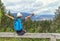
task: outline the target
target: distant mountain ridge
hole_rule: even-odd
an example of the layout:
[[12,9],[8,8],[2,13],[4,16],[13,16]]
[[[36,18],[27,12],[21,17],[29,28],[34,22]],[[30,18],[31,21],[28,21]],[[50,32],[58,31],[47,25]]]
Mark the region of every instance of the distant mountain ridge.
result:
[[53,20],[54,17],[55,19],[55,15],[35,15],[37,16],[33,17],[33,20]]
[[[48,20],[52,19],[51,20],[56,16],[54,15],[34,15],[34,16],[30,18],[33,20],[44,20],[44,19]],[[23,18],[30,15],[30,13],[22,12],[20,13],[24,16],[21,17]],[[16,17],[17,13],[13,13],[10,15],[14,15],[12,16]]]

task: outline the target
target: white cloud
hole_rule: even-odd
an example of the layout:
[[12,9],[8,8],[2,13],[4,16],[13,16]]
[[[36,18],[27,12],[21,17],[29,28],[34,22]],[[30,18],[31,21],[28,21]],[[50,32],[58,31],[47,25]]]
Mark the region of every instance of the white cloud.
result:
[[[36,14],[41,14],[39,13],[43,14],[40,12],[45,12],[46,10],[47,13],[52,14],[53,11],[53,14],[55,10],[59,5],[60,7],[60,0],[3,0],[1,1],[5,4],[6,8],[6,9],[17,12],[19,11],[30,12],[34,12]],[[51,12],[52,13],[50,13],[50,12]]]
[[[55,9],[58,8],[58,6],[60,6],[59,2],[60,3],[60,0],[45,0],[44,1],[42,0],[43,3],[43,6],[36,8],[35,11],[34,11],[36,14],[42,14],[41,12],[47,11],[49,14],[54,14]],[[51,12],[51,13],[49,13],[49,12]],[[50,11],[48,12],[48,11]],[[49,5],[49,6],[48,6]],[[53,13],[52,13],[53,12]]]
[[12,3],[16,3],[22,1],[20,0],[3,0],[1,1],[6,3],[7,2]]

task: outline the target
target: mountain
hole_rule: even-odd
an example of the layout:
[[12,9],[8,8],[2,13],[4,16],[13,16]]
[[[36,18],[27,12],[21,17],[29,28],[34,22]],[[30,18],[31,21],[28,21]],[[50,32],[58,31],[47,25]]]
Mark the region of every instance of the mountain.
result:
[[[30,18],[34,21],[35,20],[39,21],[42,20],[54,20],[52,19],[56,16],[54,15],[35,15],[32,17]],[[21,17],[23,18],[30,15],[30,13],[22,12],[20,13],[24,16]],[[16,17],[17,13],[13,13],[10,15],[14,15],[12,16]]]
[[32,19],[37,21],[42,20],[54,20],[52,19],[56,16],[54,15],[37,15],[32,18]]

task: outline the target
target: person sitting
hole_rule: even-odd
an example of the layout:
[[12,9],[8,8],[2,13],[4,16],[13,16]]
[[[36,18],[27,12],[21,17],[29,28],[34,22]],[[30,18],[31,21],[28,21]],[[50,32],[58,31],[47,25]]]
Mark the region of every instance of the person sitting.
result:
[[[18,35],[23,35],[27,32],[24,30],[23,31],[23,26],[21,18],[22,16],[22,15],[19,11],[19,14],[18,12],[16,18],[13,17],[7,14],[5,14],[6,16],[14,20],[14,29]],[[24,18],[24,20],[26,20],[34,15],[34,13],[31,14],[31,15]]]

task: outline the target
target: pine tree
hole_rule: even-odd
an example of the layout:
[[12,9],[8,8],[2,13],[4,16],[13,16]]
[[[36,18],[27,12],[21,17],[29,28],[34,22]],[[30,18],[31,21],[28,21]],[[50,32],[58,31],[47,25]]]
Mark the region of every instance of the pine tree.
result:
[[53,22],[51,26],[51,32],[58,32],[57,29],[60,29],[60,8],[59,6],[55,13],[55,17]]
[[56,9],[55,18],[55,22],[58,28],[59,26],[60,28],[60,7],[58,7],[57,11]]
[[1,1],[1,0],[0,1],[0,27],[1,25],[2,17],[4,14],[5,13],[5,9],[3,8],[5,8],[2,2]]
[[6,20],[5,11],[5,7],[2,2],[1,0],[0,1],[0,28],[1,26],[0,30],[5,24]]

